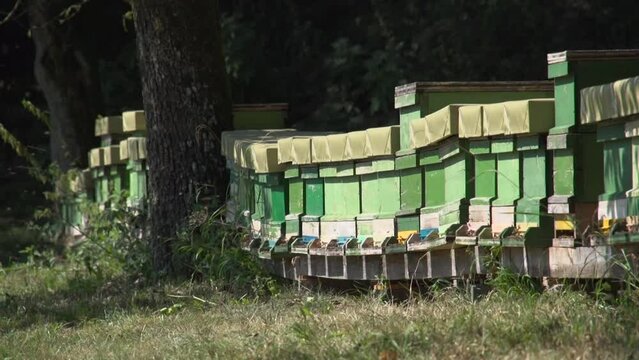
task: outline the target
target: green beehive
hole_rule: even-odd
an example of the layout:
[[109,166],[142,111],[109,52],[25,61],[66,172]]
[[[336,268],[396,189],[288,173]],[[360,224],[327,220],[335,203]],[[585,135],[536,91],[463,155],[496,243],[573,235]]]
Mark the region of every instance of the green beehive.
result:
[[390,249],[381,249],[395,237],[396,230],[395,217],[396,212],[400,210],[400,189],[401,177],[400,172],[395,170],[394,161],[394,154],[399,148],[399,126],[394,126],[368,129],[365,133],[365,140],[364,159],[359,159],[355,165],[356,175],[360,175],[361,189],[361,213],[357,217],[357,239],[350,244],[349,256],[357,253],[390,251]]
[[[318,239],[320,235],[319,219],[324,213],[324,182],[319,176],[319,166],[313,162],[312,148],[314,143],[325,141],[323,133],[297,133],[296,136],[278,139],[278,163],[287,165],[284,175],[288,184],[289,202],[289,212],[286,216],[285,236],[289,245],[296,241],[301,236]],[[307,252],[307,248],[303,246],[299,249],[291,249],[298,251]]]
[[474,196],[469,201],[468,223],[461,226],[457,231],[455,242],[461,245],[473,245],[477,244],[484,245],[498,245],[499,241],[495,242],[490,230],[491,214],[491,206],[493,201],[497,196],[497,165],[496,154],[492,153],[491,141],[484,133],[484,116],[483,105],[467,105],[459,108],[459,138],[468,139],[468,150],[472,158],[474,174]]
[[120,158],[120,152],[119,145],[114,145],[110,146],[104,147],[104,159],[105,171],[108,175],[108,190],[109,196],[117,196],[124,191],[128,191],[129,187],[129,179],[126,167],[126,161]]
[[221,142],[222,154],[227,160],[227,166],[233,173],[236,180],[231,189],[228,207],[234,209],[237,213],[228,215],[240,224],[247,224],[251,230],[251,236],[243,246],[256,249],[258,242],[251,241],[258,238],[261,242],[259,253],[261,257],[270,258],[274,255],[279,255],[281,249],[277,246],[286,239],[284,231],[286,216],[289,211],[289,201],[288,197],[289,187],[285,174],[286,166],[279,164],[278,159],[278,140],[295,134],[295,130],[285,129],[267,130],[251,130],[223,132]]
[[95,183],[95,197],[96,201],[101,207],[110,206],[114,195],[118,195],[124,190],[128,190],[128,177],[126,173],[126,162],[120,158],[119,142],[128,136],[124,133],[123,120],[122,116],[110,116],[98,118],[95,123],[95,135],[100,137],[101,147],[96,149],[92,149],[89,153],[89,165],[92,170],[93,176]]
[[551,165],[546,160],[548,156],[546,151],[545,140],[547,132],[554,124],[554,99],[531,99],[530,100],[514,101],[504,103],[504,120],[505,134],[516,136],[516,146],[515,150],[519,155],[521,178],[520,183],[521,197],[516,200],[515,211],[515,227],[510,235],[501,238],[502,244],[506,246],[523,247],[547,247],[552,244],[553,230],[553,223],[547,212],[547,205],[548,189],[552,179]]
[[468,221],[468,201],[474,190],[471,182],[473,173],[466,141],[458,138],[459,125],[458,112],[460,105],[452,104],[411,123],[411,140],[412,146],[425,148],[419,150],[419,164],[424,167],[424,173],[425,205],[420,210],[418,234],[408,241],[408,250],[433,249],[453,243],[457,229]]
[[532,98],[549,97],[553,96],[551,84],[546,82],[418,82],[395,87],[395,108],[399,109],[400,133],[400,149],[411,149],[410,128],[410,123],[427,115],[441,109],[450,104],[480,104],[500,101],[517,100]]
[[105,172],[104,153],[104,148],[96,148],[89,151],[89,167],[91,170],[94,183],[94,199],[99,206],[104,206],[108,198],[109,193],[108,190],[108,178]]
[[148,195],[148,181],[147,176],[148,170],[146,160],[146,138],[142,137],[130,137],[121,142],[119,147],[121,160],[126,161],[126,168],[128,175],[128,193],[127,205],[131,207],[140,209],[146,206]]
[[602,143],[596,141],[596,131],[592,123],[581,123],[579,108],[581,100],[580,90],[587,87],[603,84],[624,77],[636,75],[639,70],[639,50],[589,50],[587,51],[570,51],[548,54],[548,77],[555,80],[555,126],[550,131],[547,142],[547,148],[553,151],[553,194],[548,201],[549,212],[553,214],[555,219],[555,246],[571,246],[582,241],[582,234],[591,223],[591,218],[597,207],[598,195],[604,192],[603,174]]
[[636,219],[639,214],[637,207],[637,160],[637,136],[639,132],[635,115],[639,113],[639,77],[620,80],[610,83],[581,90],[581,103],[580,120],[581,124],[595,124],[597,131],[597,141],[603,145],[603,176],[604,184],[603,193],[599,195],[597,215],[600,232],[591,236],[596,245],[601,242],[614,244],[638,240],[636,225]]
[[121,116],[107,116],[96,119],[95,124],[95,136],[100,137],[100,146],[106,146],[116,145],[127,136],[124,133],[123,124],[123,120]]
[[93,198],[93,180],[89,169],[79,171],[75,170],[70,171],[57,183],[56,190],[60,197],[61,213],[65,228],[65,235],[69,241],[83,236],[83,231],[85,224],[85,218],[82,212],[82,205]]
[[272,104],[235,104],[233,107],[233,128],[237,130],[258,129],[280,129],[284,128],[287,120],[288,108],[288,104],[282,103],[276,103]]

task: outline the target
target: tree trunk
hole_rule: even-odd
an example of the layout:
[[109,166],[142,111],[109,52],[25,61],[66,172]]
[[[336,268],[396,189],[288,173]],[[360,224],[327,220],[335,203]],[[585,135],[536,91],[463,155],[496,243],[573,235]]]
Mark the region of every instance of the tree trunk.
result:
[[80,38],[82,31],[71,18],[61,22],[60,13],[74,2],[67,0],[28,0],[28,6],[30,29],[36,52],[34,67],[35,76],[47,102],[50,115],[50,148],[52,161],[58,164],[63,171],[75,166],[85,167],[87,163],[87,152],[96,142],[94,132],[94,122],[101,109],[101,93],[96,61],[83,47]]
[[148,124],[147,145],[149,170],[151,239],[154,267],[158,272],[172,271],[172,242],[198,198],[209,195],[217,205],[222,203],[226,190],[225,165],[220,152],[220,132],[229,129],[231,122],[231,106],[221,41],[218,5],[217,1],[201,0],[168,1],[164,0],[132,0],[139,60],[142,78],[143,98]]

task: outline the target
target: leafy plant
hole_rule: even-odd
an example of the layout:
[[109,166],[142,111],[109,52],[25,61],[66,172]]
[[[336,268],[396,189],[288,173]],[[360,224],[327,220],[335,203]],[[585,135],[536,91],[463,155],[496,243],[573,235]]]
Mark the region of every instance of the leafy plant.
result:
[[184,266],[195,276],[199,276],[222,285],[226,289],[239,292],[249,292],[257,296],[273,296],[279,293],[279,287],[275,279],[268,275],[252,255],[241,249],[240,240],[248,235],[245,231],[223,221],[224,206],[212,212],[206,207],[195,210],[189,219],[187,228],[178,235],[177,247],[178,261]]

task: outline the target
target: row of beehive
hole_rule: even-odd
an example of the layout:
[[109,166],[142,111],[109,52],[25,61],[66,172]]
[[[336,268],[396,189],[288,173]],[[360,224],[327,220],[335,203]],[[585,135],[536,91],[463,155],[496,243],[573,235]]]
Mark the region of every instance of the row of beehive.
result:
[[87,201],[92,201],[98,204],[101,209],[110,207],[118,198],[126,192],[127,205],[140,210],[146,205],[147,191],[146,138],[146,119],[143,111],[128,111],[119,116],[102,117],[97,119],[95,125],[95,135],[100,138],[100,147],[92,149],[88,155],[89,168],[80,171],[71,175],[69,191],[64,194],[65,198],[62,204],[62,214],[66,227],[68,235],[77,236],[82,236],[82,229],[85,225],[86,219],[83,213],[82,202]]
[[[126,193],[126,206],[142,211],[147,205],[147,189],[148,169],[146,161],[146,118],[143,111],[128,111],[119,116],[99,117],[95,123],[95,134],[100,140],[100,147],[91,150],[88,155],[89,168],[79,171],[71,171],[68,175],[66,185],[62,181],[58,190],[62,197],[62,217],[69,235],[81,235],[86,220],[81,207],[83,202],[90,201],[97,203],[102,209],[109,207]],[[239,104],[233,106],[233,127],[239,129],[270,127],[282,127],[286,120],[288,104]]]
[[253,247],[260,242],[261,253],[268,257],[275,253],[364,254],[416,251],[468,245],[492,245],[541,247],[635,240],[637,203],[633,198],[638,164],[635,152],[630,151],[636,126],[631,120],[637,105],[637,81],[633,79],[602,87],[611,91],[588,87],[639,73],[639,51],[577,51],[549,55],[549,77],[555,79],[554,84],[539,82],[447,83],[416,83],[396,88],[395,101],[401,125],[342,134],[305,134],[287,130],[228,132],[223,135],[223,151],[231,170],[229,214],[253,228]]

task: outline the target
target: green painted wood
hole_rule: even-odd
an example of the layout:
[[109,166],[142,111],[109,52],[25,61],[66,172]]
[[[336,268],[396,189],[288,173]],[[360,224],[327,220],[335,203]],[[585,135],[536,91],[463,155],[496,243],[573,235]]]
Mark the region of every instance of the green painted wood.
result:
[[[578,202],[593,202],[597,201],[598,195],[604,190],[603,178],[604,180],[603,171],[603,148],[602,144],[595,141],[595,133],[578,133],[579,139],[575,145],[577,151],[575,170],[576,168],[575,177],[576,187],[575,196]],[[582,180],[587,178],[587,182]]]
[[497,195],[497,168],[496,155],[492,154],[478,154],[474,156],[475,175],[474,179],[475,191],[475,197],[470,200],[470,205],[490,205],[493,199],[495,199]]
[[299,170],[300,172],[300,177],[303,179],[315,179],[319,177],[319,169],[317,165],[313,165],[309,166],[300,166]]
[[436,209],[445,204],[445,186],[444,165],[440,163],[425,166],[424,170],[425,174],[424,178],[425,200],[425,208]]
[[293,178],[298,177],[300,176],[300,172],[299,167],[295,166],[289,166],[284,172],[284,178]]
[[100,169],[98,180],[100,183],[100,188],[101,204],[107,204],[109,200],[109,194],[110,196],[109,187],[109,181],[108,170],[104,167]]
[[457,154],[444,160],[443,162],[445,183],[444,200],[445,203],[450,203],[468,199],[472,197],[474,193],[474,188],[472,187],[473,171],[471,164],[470,157],[465,153],[457,153]]
[[355,176],[349,177],[324,178],[325,204],[325,215],[350,217],[355,218],[360,212],[360,186],[359,177]]
[[549,79],[553,79],[559,77],[565,76],[569,74],[569,63],[567,62],[563,62],[561,63],[549,64],[548,69],[548,77]]
[[552,180],[546,166],[546,151],[543,149],[536,150],[526,151],[522,152],[523,193],[522,198],[517,202],[516,215],[516,220],[518,223],[541,224],[542,201],[547,197],[547,185]]
[[632,189],[628,195],[628,215],[633,216],[639,216],[639,137],[632,137],[631,140],[631,147],[632,156],[631,154],[632,168]]
[[490,140],[486,139],[482,140],[473,140],[469,142],[468,147],[469,152],[474,155],[487,154],[489,154],[491,148],[490,144]]
[[256,174],[256,181],[262,183],[266,185],[278,185],[282,183],[283,183],[283,174],[281,173],[259,173],[261,174]]
[[632,188],[632,168],[631,139],[622,139],[624,140],[608,141],[604,142],[603,158],[604,160],[604,193],[599,196],[599,200],[610,200],[625,196],[625,192]]
[[419,232],[420,228],[419,219],[419,215],[413,216],[405,216],[397,217],[396,221],[397,225],[397,232],[410,231]]
[[[399,109],[400,133],[400,149],[410,149],[410,124],[414,121],[419,119],[426,115],[424,107],[422,104],[426,99],[420,95],[413,95],[414,101],[416,104],[406,106]],[[410,103],[409,101],[404,103]]]
[[515,144],[517,152],[518,151],[537,150],[542,148],[545,149],[544,143],[542,137],[535,135],[531,136],[521,136],[517,137]]
[[561,63],[550,64],[548,68],[548,74],[555,82],[555,127],[550,130],[551,134],[563,133],[568,132],[571,127],[579,124],[580,108],[580,92],[582,88],[608,83],[620,79],[635,76],[639,71],[639,59],[618,59],[616,60],[607,60],[569,61]]
[[570,148],[566,149],[555,150],[553,158],[553,189],[555,195],[566,196],[574,195],[575,189],[575,174],[574,149]]
[[[147,185],[148,187],[147,178],[146,162],[142,161],[129,161],[127,165],[127,169],[129,176],[129,205],[136,207],[140,207],[144,205],[147,199],[148,194]],[[236,171],[233,178],[231,181],[238,182],[239,178]],[[237,194],[234,195],[237,199]]]
[[250,179],[247,171],[240,171],[239,177],[238,192],[238,197],[240,209],[238,210],[242,211],[249,210],[250,214],[255,212],[255,201],[254,203],[255,193],[254,195],[255,188],[253,183]]
[[520,198],[521,194],[521,184],[520,161],[519,153],[515,152],[511,152],[509,153],[501,153],[497,154],[497,197],[492,204],[494,206],[510,206],[514,205],[516,200]]
[[265,214],[265,194],[264,190],[265,186],[262,183],[257,182],[253,183],[254,189],[253,193],[254,197],[253,205],[253,209],[252,213],[253,219],[262,219]]
[[296,219],[287,219],[285,222],[285,228],[287,236],[299,236],[301,233],[301,223],[299,218],[294,218]]
[[491,140],[491,153],[497,154],[500,153],[507,153],[515,151],[516,147],[515,146],[515,139],[511,137],[500,137]]
[[103,203],[101,186],[102,184],[100,177],[101,177],[102,170],[99,168],[93,168],[91,171],[92,176],[94,184],[94,200],[97,204],[101,204]]
[[291,214],[300,214],[304,213],[304,181],[299,178],[292,178],[288,180],[289,194],[289,210]]
[[342,162],[340,163],[336,163],[324,164],[320,165],[319,170],[319,177],[346,177],[355,175],[355,171],[354,162]]
[[418,157],[419,165],[429,165],[441,163],[441,162],[438,149],[425,149],[420,151]]
[[269,221],[284,222],[287,211],[286,191],[284,185],[276,185],[274,186],[268,186],[264,187],[264,218]]
[[412,168],[416,167],[418,163],[417,158],[417,154],[413,151],[410,152],[404,155],[399,156],[395,158],[395,169],[400,170],[405,169]]
[[618,140],[626,140],[625,131],[625,123],[618,123],[613,125],[599,126],[597,129],[597,134],[596,136],[597,142],[601,142],[604,143],[613,141]]
[[390,171],[395,170],[395,162],[394,158],[390,157],[392,158],[379,159],[373,160],[373,169],[375,172],[379,172]]
[[374,173],[361,176],[361,205],[363,214],[373,214],[377,215],[394,213],[400,209],[400,180],[396,172],[385,172],[383,173]]
[[424,185],[423,174],[423,167],[414,167],[411,168],[400,170],[399,174],[400,182],[400,192],[399,196],[400,200],[400,210],[405,211],[416,211],[423,206],[424,198],[423,183]]
[[373,222],[371,221],[359,221],[358,219],[357,226],[357,232],[358,236],[362,236],[363,235],[368,236],[372,236],[374,232],[373,231]]
[[305,193],[305,215],[320,216],[324,215],[324,179],[309,179],[304,181]]

